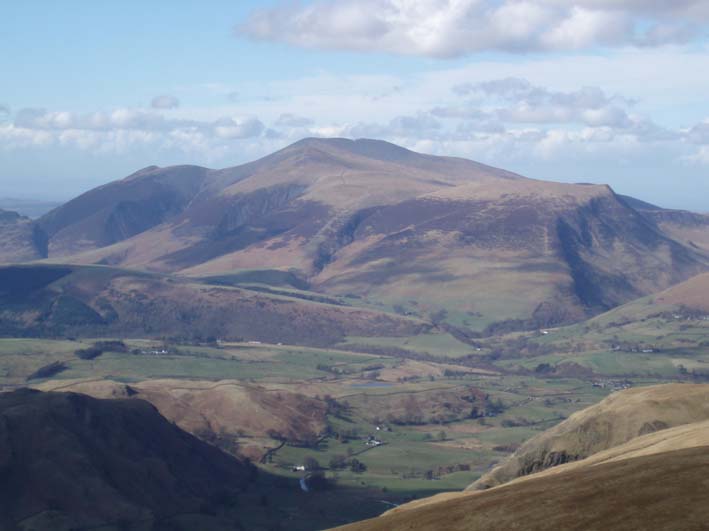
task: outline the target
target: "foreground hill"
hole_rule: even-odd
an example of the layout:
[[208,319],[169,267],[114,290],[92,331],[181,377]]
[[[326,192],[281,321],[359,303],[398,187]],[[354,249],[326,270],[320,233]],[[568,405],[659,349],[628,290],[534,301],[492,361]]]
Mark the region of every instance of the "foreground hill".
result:
[[709,385],[669,384],[663,385],[630,389],[613,394],[596,405],[576,413],[563,422],[524,443],[510,458],[472,484],[470,489],[486,489],[558,465],[586,458],[599,452],[621,445],[639,436],[677,426],[709,420]]
[[444,529],[451,531],[467,531],[481,529],[506,531],[512,529],[536,530],[561,529],[567,530],[614,529],[637,531],[648,529],[674,531],[703,529],[709,516],[709,506],[705,502],[705,482],[709,467],[709,446],[703,446],[632,458],[566,471],[546,476],[542,475],[481,492],[463,494],[387,514],[382,517],[339,528],[344,531],[396,531],[411,530],[430,531]]
[[500,321],[508,328],[536,327],[575,320],[665,288],[708,269],[709,261],[701,247],[671,238],[656,221],[638,211],[606,186],[562,184],[533,180],[467,160],[418,154],[385,142],[371,140],[305,139],[255,162],[219,171],[192,166],[162,168],[152,167],[89,192],[45,215],[37,224],[47,235],[50,259],[85,264],[96,263],[197,276],[211,276],[246,269],[292,270],[313,289],[334,294],[352,294],[386,302],[404,312],[480,332]]
[[345,336],[395,336],[415,334],[430,327],[421,321],[396,315],[335,304],[329,304],[190,280],[105,267],[29,265],[0,267],[0,335],[22,337],[32,336],[133,337],[170,337],[194,340],[239,339],[277,343],[327,345],[341,341]]
[[223,521],[212,515],[227,500],[238,492],[247,490],[254,478],[253,468],[184,432],[161,417],[151,404],[138,400],[100,400],[72,393],[43,393],[36,391],[21,390],[0,395],[0,467],[3,471],[0,481],[0,526],[4,529],[81,529],[115,525],[122,529],[211,529],[218,523],[223,528],[239,528],[238,519]]
[[257,462],[269,448],[273,448],[275,440],[285,440],[292,444],[313,444],[326,430],[327,404],[322,400],[286,391],[272,392],[260,386],[236,381],[191,381],[154,379],[129,385],[109,380],[97,380],[72,382],[58,380],[46,382],[39,386],[44,390],[53,390],[86,394],[98,398],[128,398],[148,401],[156,407],[163,416],[186,431],[215,444],[232,454],[246,456]]
[[670,530],[701,529],[709,511],[696,492],[709,468],[709,385],[670,384],[629,390],[614,394],[596,405],[574,414],[566,421],[527,442],[501,466],[479,480],[473,487],[490,489],[447,493],[405,504],[378,518],[341,528],[353,531],[416,529],[421,530],[447,529],[456,530],[485,529],[666,529]]

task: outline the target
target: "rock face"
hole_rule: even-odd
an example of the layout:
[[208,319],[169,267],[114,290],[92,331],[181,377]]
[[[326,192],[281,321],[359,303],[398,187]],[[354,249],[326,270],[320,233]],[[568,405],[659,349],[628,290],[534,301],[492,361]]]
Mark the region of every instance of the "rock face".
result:
[[477,332],[546,326],[573,321],[664,288],[707,270],[709,259],[701,242],[709,239],[709,225],[692,223],[692,240],[656,216],[668,216],[664,210],[646,210],[650,206],[621,198],[606,186],[564,184],[533,180],[468,160],[419,154],[385,142],[371,140],[305,139],[255,162],[218,171],[189,165],[166,168],[149,167],[125,179],[94,189],[45,215],[36,223],[46,235],[49,257],[73,263],[94,263],[199,276],[212,276],[241,270],[270,269],[293,271],[313,289],[333,294],[350,294],[382,300],[422,318],[446,322]]
[[485,489],[504,484],[516,478],[532,474],[562,464],[579,460],[618,446],[641,436],[678,426],[709,420],[709,385],[669,384],[663,385],[630,389],[613,394],[596,405],[576,413],[563,422],[524,443],[512,456],[470,486],[468,490]]
[[197,529],[211,520],[208,513],[234,493],[248,488],[255,475],[252,467],[199,440],[166,421],[151,404],[140,400],[100,400],[72,393],[46,393],[28,390],[0,394],[0,526],[4,529],[76,529],[117,523],[128,529],[179,529],[179,525],[170,523],[176,515],[193,515]]

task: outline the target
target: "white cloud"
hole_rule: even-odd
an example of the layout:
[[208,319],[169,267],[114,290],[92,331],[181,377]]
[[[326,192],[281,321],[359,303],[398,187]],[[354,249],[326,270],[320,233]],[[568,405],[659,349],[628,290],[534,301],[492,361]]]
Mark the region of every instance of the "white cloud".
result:
[[312,119],[302,116],[297,115],[290,113],[282,113],[276,121],[274,125],[278,127],[293,128],[300,128],[309,127],[314,125],[314,121]]
[[263,124],[256,118],[238,118],[223,118],[214,123],[213,127],[216,137],[228,139],[240,139],[256,137],[261,135],[265,128]]
[[7,150],[31,147],[61,146],[103,152],[124,152],[136,146],[151,146],[157,149],[176,149],[191,153],[198,152],[209,156],[233,141],[260,137],[265,129],[264,123],[252,116],[227,116],[212,120],[200,120],[180,118],[168,118],[156,112],[121,108],[107,112],[79,113],[28,108],[17,112],[13,122],[0,127],[0,148]]
[[172,95],[160,95],[155,97],[151,101],[151,107],[155,109],[174,109],[179,107],[180,103],[178,98]]
[[587,0],[316,0],[306,4],[285,3],[252,12],[247,21],[237,27],[236,34],[259,40],[277,41],[308,48],[337,49],[441,57],[454,57],[482,51],[530,52],[535,51],[570,50],[615,46],[658,46],[689,41],[700,38],[706,33],[709,10],[706,0],[655,1]]

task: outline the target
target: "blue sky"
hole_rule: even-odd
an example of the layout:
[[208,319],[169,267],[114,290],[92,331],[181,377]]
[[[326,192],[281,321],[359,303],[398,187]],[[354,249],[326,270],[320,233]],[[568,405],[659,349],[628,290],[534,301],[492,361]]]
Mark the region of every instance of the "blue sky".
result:
[[107,2],[35,0],[4,5],[0,49],[0,195],[62,200],[148,165],[192,163],[221,168],[257,158],[305,136],[382,137],[418,151],[467,157],[542,179],[610,183],[616,190],[669,206],[709,211],[709,57],[707,53],[708,3],[702,0],[570,0],[317,0],[308,2],[202,1]]

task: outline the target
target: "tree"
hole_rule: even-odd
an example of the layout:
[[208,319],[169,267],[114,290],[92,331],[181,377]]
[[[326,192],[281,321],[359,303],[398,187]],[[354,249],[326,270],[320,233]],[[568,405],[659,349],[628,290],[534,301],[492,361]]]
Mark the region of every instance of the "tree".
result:
[[367,466],[356,458],[352,458],[350,462],[350,468],[352,472],[357,473],[362,473],[366,471],[367,470]]
[[330,482],[326,477],[322,471],[318,471],[309,475],[306,479],[306,483],[309,489],[314,490],[325,490],[331,487]]
[[330,469],[335,470],[344,469],[347,464],[347,460],[346,456],[342,455],[335,455],[330,459],[329,464]]
[[318,470],[321,468],[319,462],[314,458],[315,457],[309,456],[304,459],[304,465],[306,469],[307,470],[311,471]]
[[438,434],[438,440],[441,441],[445,441],[447,437],[447,435],[445,431],[441,430]]

